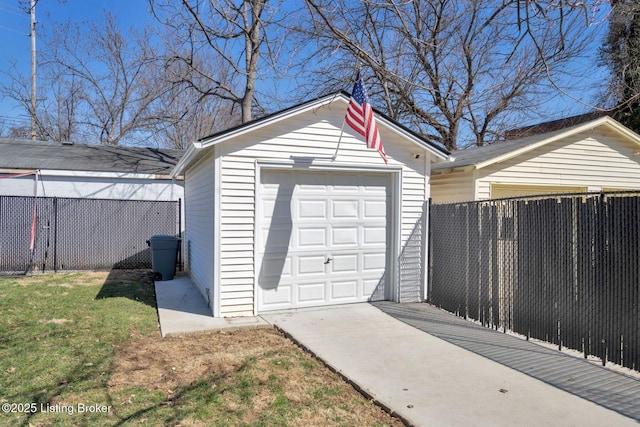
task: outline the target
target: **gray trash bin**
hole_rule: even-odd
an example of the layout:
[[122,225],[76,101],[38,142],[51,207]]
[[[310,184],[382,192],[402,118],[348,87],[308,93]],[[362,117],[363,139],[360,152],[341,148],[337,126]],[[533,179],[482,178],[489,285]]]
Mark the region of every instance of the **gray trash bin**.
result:
[[176,269],[177,255],[179,244],[179,239],[176,237],[168,235],[155,235],[150,238],[148,242],[151,249],[152,261],[152,272],[160,275],[160,280],[172,280],[175,274]]

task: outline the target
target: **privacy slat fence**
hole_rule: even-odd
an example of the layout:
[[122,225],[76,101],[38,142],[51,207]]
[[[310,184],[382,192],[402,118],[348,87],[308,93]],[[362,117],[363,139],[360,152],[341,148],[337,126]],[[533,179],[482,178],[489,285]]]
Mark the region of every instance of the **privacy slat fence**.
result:
[[510,199],[431,206],[429,302],[457,315],[476,320],[489,327],[516,332],[520,334],[571,348],[600,358],[636,370],[640,369],[640,193],[567,195],[542,198]]
[[[150,251],[146,242],[152,235],[159,234],[178,235],[180,228],[180,202],[65,198],[0,196],[0,274],[11,274],[34,271],[82,270],[108,268],[151,268]],[[37,213],[35,223],[33,219],[34,206]],[[34,240],[32,252],[31,245],[32,235]]]

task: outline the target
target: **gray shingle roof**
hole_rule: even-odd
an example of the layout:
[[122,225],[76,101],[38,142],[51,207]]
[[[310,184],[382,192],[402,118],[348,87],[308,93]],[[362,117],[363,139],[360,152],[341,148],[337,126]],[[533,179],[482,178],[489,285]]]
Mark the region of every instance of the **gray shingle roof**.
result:
[[72,144],[5,138],[0,138],[0,168],[17,169],[38,169],[107,172],[139,173],[154,174],[169,174],[184,152],[179,150],[118,146]]
[[437,163],[432,165],[432,170],[439,170],[472,166],[501,156],[513,151],[536,143],[541,142],[577,128],[579,125],[561,129],[550,132],[533,135],[519,139],[501,142],[495,142],[489,145],[465,149],[451,153],[455,160],[451,162]]

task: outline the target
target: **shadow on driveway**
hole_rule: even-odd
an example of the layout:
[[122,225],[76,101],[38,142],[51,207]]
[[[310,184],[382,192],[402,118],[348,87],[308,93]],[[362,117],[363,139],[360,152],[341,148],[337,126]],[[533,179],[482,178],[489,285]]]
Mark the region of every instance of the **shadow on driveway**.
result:
[[391,302],[377,302],[372,304],[392,317],[448,342],[518,371],[565,391],[631,418],[640,421],[640,380],[624,374],[525,340],[477,325],[425,303],[398,304]]

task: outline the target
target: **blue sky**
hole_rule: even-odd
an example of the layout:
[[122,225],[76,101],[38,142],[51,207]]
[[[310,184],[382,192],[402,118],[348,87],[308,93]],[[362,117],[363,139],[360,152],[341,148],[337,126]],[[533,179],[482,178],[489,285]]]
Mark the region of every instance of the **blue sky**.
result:
[[[90,21],[101,15],[104,10],[109,10],[115,15],[119,23],[125,28],[153,20],[148,11],[148,0],[38,0],[36,7],[36,32],[56,22],[65,22],[70,19],[77,22]],[[30,0],[0,0],[0,72],[8,69],[10,64],[14,62],[18,65],[19,69],[28,74],[31,66],[31,42],[29,36],[30,16],[20,4]],[[28,122],[21,111],[16,111],[16,105],[9,99],[0,99],[0,120],[11,120],[12,124],[17,121]],[[36,42],[36,51],[43,47],[42,43]],[[5,81],[5,77],[0,74],[0,80]]]
[[[42,31],[55,22],[64,22],[70,19],[77,22],[95,20],[105,10],[111,11],[121,26],[125,29],[134,25],[141,26],[145,23],[154,21],[148,10],[148,0],[39,0],[36,7],[37,29]],[[595,102],[595,92],[594,87],[606,80],[606,74],[595,66],[594,58],[601,41],[602,35],[606,33],[607,25],[605,21],[600,24],[584,30],[591,33],[593,41],[590,55],[575,62],[572,68],[576,70],[572,83],[577,87],[571,93],[573,97],[559,95],[547,100],[544,108],[548,119],[575,114],[579,114],[588,110],[587,103]],[[12,62],[16,62],[19,68],[27,75],[30,69],[30,60],[29,15],[19,5],[30,0],[0,0],[0,72],[7,70]],[[14,102],[5,98],[0,100],[0,119],[9,124],[30,123],[22,109],[17,107]],[[39,42],[38,47],[44,49],[43,43]],[[0,74],[0,82],[6,78]],[[279,87],[283,82],[278,82]]]

